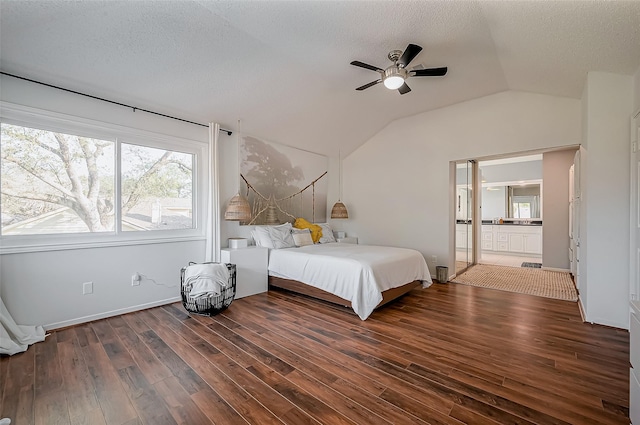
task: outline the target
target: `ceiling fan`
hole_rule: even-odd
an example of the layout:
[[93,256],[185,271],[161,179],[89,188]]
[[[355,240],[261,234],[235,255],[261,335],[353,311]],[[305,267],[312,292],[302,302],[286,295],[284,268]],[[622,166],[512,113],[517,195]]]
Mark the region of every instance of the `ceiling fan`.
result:
[[409,44],[404,52],[397,50],[393,50],[389,52],[388,57],[394,64],[384,69],[358,61],[352,61],[351,65],[360,67],[380,73],[381,78],[372,82],[356,88],[356,90],[361,91],[382,82],[388,89],[398,89],[401,95],[405,94],[411,91],[405,81],[408,77],[417,76],[444,76],[447,72],[447,67],[407,70],[407,66],[421,51],[423,47],[413,44]]

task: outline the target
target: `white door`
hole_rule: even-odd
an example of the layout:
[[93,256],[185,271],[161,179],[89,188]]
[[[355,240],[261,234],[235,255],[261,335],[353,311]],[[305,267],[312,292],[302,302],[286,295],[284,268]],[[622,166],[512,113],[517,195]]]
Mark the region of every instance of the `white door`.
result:
[[638,145],[640,144],[640,110],[631,121],[631,164],[630,218],[631,231],[630,246],[630,296],[631,300],[636,300],[640,299],[640,150]]
[[582,193],[581,190],[580,177],[581,169],[580,164],[581,154],[579,149],[574,156],[574,161],[573,196],[573,200],[570,205],[573,217],[572,222],[570,246],[570,249],[574,259],[572,266],[572,270],[578,291],[582,290],[580,278],[580,247],[581,239],[580,230],[581,198]]

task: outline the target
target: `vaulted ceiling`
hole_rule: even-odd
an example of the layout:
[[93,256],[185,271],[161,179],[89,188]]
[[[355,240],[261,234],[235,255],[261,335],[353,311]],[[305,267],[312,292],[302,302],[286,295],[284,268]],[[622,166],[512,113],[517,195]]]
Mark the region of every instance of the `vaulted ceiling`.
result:
[[[518,90],[579,99],[589,70],[632,75],[640,66],[640,1],[217,1],[199,0],[167,1],[0,1],[0,68],[7,72],[199,122],[215,121],[232,130],[241,118],[243,132],[269,140],[328,155],[351,152],[393,120],[506,90]],[[379,84],[362,92],[354,89],[379,77],[375,72],[349,65],[354,59],[384,68],[391,64],[386,55],[393,49],[403,50],[410,42],[424,47],[410,66],[450,67],[446,77],[424,77],[408,79],[412,91],[404,96]]]

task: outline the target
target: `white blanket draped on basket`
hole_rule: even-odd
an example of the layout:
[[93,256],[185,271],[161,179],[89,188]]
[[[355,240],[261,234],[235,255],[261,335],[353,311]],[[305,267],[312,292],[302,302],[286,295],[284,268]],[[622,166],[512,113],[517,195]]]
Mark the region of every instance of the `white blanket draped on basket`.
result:
[[17,353],[26,351],[29,345],[45,340],[45,332],[42,326],[31,326],[17,325],[9,313],[1,298],[0,299],[0,354],[8,355],[12,355]]
[[428,267],[421,253],[412,249],[378,246],[359,245],[343,243],[326,243],[286,249],[271,249],[269,256],[269,275],[299,281],[331,293],[351,302],[353,309],[363,321],[370,315],[383,298],[381,293],[386,290],[400,286],[416,280],[423,281],[423,288],[431,285],[432,281]]
[[186,288],[190,288],[189,297],[195,299],[208,298],[219,295],[226,289],[229,279],[229,272],[226,264],[217,263],[195,264],[190,265],[185,269],[184,276],[184,284]]

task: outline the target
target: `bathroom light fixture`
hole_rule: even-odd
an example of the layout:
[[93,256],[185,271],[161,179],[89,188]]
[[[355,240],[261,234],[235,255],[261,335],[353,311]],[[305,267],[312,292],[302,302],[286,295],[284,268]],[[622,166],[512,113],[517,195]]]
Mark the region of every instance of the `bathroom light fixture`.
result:
[[[238,193],[231,198],[228,204],[224,215],[224,219],[230,221],[234,221],[247,222],[251,220],[251,208],[247,199],[242,196],[240,186],[240,170],[238,170]],[[240,120],[238,120],[237,138],[238,166],[240,169]]]
[[347,219],[349,218],[347,209],[345,205],[341,202],[342,190],[342,170],[341,153],[339,149],[339,200],[334,205],[331,211],[331,219]]

